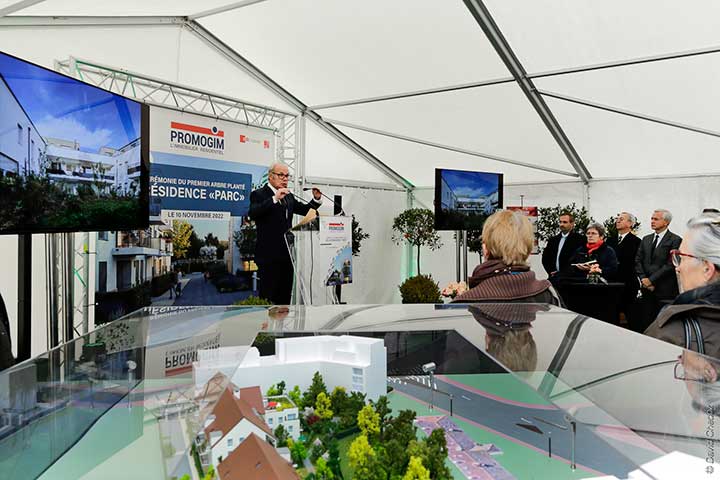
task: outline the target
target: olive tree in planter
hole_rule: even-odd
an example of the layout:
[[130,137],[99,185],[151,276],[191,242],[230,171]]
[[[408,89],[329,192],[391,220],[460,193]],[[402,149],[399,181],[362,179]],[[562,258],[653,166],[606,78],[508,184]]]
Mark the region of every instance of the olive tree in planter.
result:
[[559,216],[565,213],[571,213],[575,220],[575,230],[581,233],[584,233],[589,223],[596,221],[590,215],[585,207],[579,208],[574,202],[570,205],[562,206],[559,204],[553,207],[538,207],[538,219],[536,225],[538,238],[540,241],[547,242],[552,237],[559,233]]
[[352,215],[352,256],[359,256],[362,241],[369,238],[369,234],[364,232],[362,228],[359,226],[359,222],[356,220],[355,215]]
[[394,218],[392,229],[393,229],[392,239],[396,244],[401,245],[406,241],[417,248],[417,262],[418,276],[420,273],[420,247],[425,246],[433,250],[439,249],[442,245],[440,238],[434,227],[434,215],[432,211],[428,209],[415,208],[406,210]]

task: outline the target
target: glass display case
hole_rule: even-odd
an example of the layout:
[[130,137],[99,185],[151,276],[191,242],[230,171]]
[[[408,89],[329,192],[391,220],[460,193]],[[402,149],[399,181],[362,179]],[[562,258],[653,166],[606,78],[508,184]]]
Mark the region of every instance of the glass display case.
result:
[[[556,307],[534,304],[334,305],[314,307],[150,307],[102,327],[92,333],[0,373],[0,478],[84,479],[141,478],[330,478],[325,469],[334,469],[345,478],[382,478],[420,466],[438,477],[511,479],[542,478],[713,478],[715,425],[720,394],[716,361],[636,333]],[[395,455],[401,432],[413,434]]]

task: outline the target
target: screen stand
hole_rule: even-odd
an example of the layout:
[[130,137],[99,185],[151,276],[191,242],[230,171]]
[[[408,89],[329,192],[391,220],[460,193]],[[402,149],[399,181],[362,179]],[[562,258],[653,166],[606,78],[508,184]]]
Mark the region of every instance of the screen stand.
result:
[[461,282],[459,281],[468,282],[468,258],[467,235],[467,231],[461,231],[459,230],[455,232],[456,246],[456,282]]
[[456,248],[456,282],[461,282],[461,240],[462,232],[458,230],[455,232]]
[[31,330],[32,322],[31,317],[32,295],[32,234],[20,234],[18,237],[18,294],[17,317],[17,362],[29,359],[31,355]]

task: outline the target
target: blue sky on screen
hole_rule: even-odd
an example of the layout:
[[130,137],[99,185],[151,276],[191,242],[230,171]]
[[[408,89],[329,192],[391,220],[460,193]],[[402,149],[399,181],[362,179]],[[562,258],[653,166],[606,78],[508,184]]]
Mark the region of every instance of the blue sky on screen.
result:
[[96,152],[101,147],[121,148],[140,136],[140,104],[75,80],[0,53],[0,73],[37,129],[41,136],[79,142],[81,151]]
[[451,170],[442,170],[442,177],[447,183],[451,190],[454,192],[458,199],[475,199],[481,196],[485,196],[498,190],[498,178],[497,174],[491,173],[475,172]]

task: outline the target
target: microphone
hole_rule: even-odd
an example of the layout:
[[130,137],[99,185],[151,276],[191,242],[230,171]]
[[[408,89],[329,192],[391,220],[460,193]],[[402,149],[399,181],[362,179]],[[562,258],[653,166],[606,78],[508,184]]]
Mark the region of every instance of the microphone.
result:
[[[320,192],[321,195],[329,200],[335,205],[339,207],[340,207],[342,217],[343,216],[347,216],[342,206],[338,204],[335,200],[326,195],[321,191]],[[309,191],[314,189],[316,187],[305,187],[301,190],[305,191]]]

